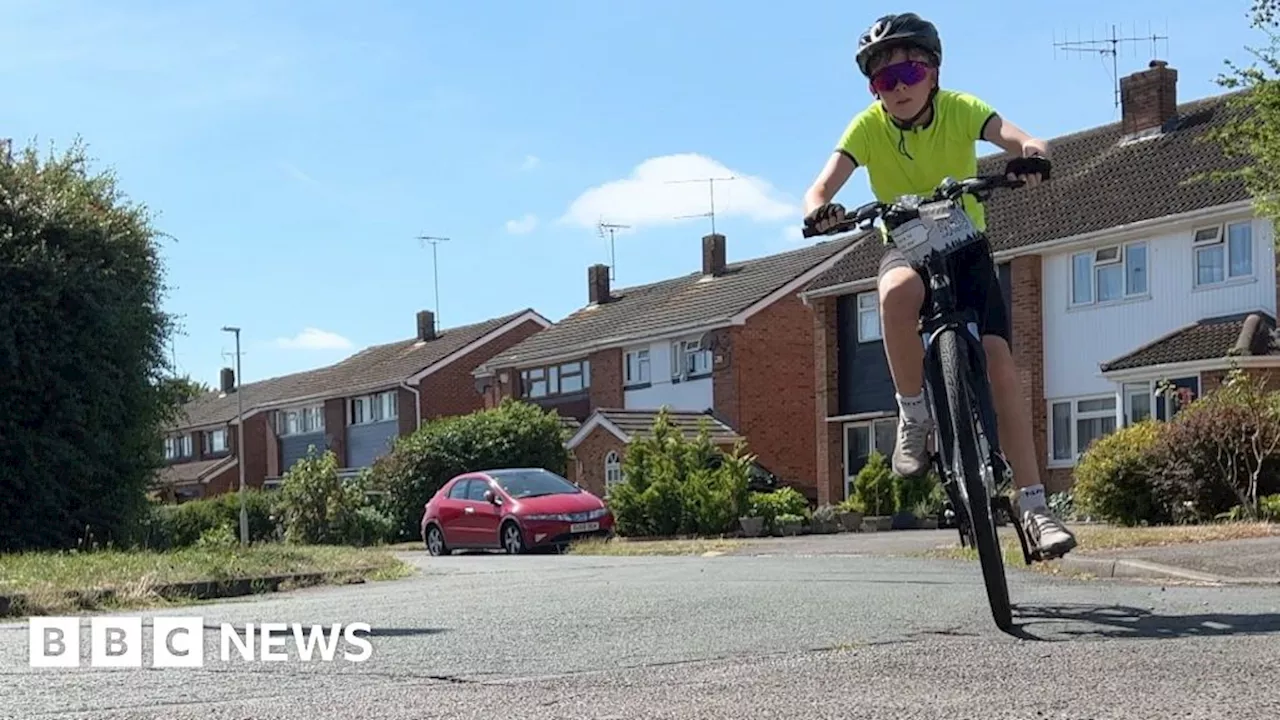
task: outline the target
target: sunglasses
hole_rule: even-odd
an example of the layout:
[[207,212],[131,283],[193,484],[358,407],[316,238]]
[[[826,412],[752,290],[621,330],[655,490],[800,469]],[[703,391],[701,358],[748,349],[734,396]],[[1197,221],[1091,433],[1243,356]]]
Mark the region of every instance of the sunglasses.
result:
[[930,65],[919,61],[910,60],[885,66],[871,77],[871,86],[876,92],[883,93],[893,90],[900,83],[909,86],[915,85],[925,79]]

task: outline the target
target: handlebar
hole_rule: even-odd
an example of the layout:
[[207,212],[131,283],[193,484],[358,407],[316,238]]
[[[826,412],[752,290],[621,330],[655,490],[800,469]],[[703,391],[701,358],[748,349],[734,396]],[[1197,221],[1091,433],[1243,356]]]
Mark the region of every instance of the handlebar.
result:
[[[994,190],[1000,188],[1017,188],[1025,185],[1025,180],[1011,179],[1004,175],[984,175],[957,181],[948,179],[938,186],[932,195],[921,198],[920,203],[926,203],[947,200],[956,200],[966,194],[971,194],[983,201]],[[846,214],[844,220],[822,232],[807,226],[803,228],[803,237],[808,238],[816,236],[837,234],[860,228],[896,209],[906,209],[898,203],[884,203],[876,201],[865,204]]]

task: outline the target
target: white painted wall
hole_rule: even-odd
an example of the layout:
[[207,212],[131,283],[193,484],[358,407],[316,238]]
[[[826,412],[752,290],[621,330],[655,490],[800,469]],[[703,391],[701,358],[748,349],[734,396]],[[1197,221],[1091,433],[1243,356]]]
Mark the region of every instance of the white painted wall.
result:
[[[714,407],[713,380],[709,377],[687,380],[672,377],[673,338],[624,347],[623,354],[624,401],[626,409],[656,409],[666,404],[674,410],[701,412]],[[626,370],[628,353],[648,348],[649,354],[648,387],[626,389]],[[697,342],[700,336],[696,334],[678,340]]]
[[[1072,256],[1081,248],[1046,257],[1043,272],[1045,398],[1052,399],[1116,391],[1116,385],[1101,377],[1099,364],[1128,353],[1148,342],[1200,319],[1258,310],[1276,313],[1275,262],[1270,223],[1254,218],[1252,222],[1252,275],[1209,288],[1194,288],[1195,274],[1194,231],[1202,225],[1189,226],[1147,238],[1148,291],[1145,295],[1100,305],[1071,307]],[[1247,214],[1223,224],[1243,220],[1251,219]],[[1093,247],[1107,247],[1110,243],[1102,242]]]

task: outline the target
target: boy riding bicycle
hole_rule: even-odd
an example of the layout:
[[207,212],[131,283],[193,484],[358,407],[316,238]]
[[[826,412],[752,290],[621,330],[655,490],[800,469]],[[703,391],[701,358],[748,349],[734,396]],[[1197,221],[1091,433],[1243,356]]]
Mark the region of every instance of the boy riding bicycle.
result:
[[[845,208],[831,201],[857,168],[866,167],[874,196],[885,203],[905,194],[928,195],[945,178],[965,179],[977,173],[976,141],[987,140],[1015,156],[1007,170],[1033,186],[1048,167],[1046,144],[1004,120],[991,106],[970,94],[938,88],[942,49],[936,27],[913,13],[880,17],[860,38],[856,61],[877,99],[850,121],[837,148],[805,197],[806,225],[820,233],[844,220]],[[1012,467],[1022,521],[1030,543],[1048,557],[1063,555],[1077,545],[1073,534],[1048,510],[1039,473],[1028,400],[1021,391],[1009,345],[1010,322],[987,239],[960,250],[954,259],[957,303],[977,311],[997,418],[999,440]],[[934,425],[923,392],[924,349],[918,331],[919,316],[928,299],[924,276],[890,245],[880,263],[878,282],[883,341],[899,405],[898,433],[892,460],[895,473],[912,478],[928,471],[927,438]],[[980,232],[986,228],[984,208],[973,196],[964,196],[964,209]]]

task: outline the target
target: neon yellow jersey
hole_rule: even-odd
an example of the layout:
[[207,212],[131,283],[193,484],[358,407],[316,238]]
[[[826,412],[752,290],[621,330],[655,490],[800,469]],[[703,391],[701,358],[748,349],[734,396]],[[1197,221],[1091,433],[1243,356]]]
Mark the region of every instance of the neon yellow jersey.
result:
[[[987,123],[996,113],[993,107],[976,97],[962,92],[940,89],[935,96],[934,115],[928,125],[907,130],[900,129],[878,99],[854,117],[842,135],[838,148],[868,172],[871,188],[878,201],[888,203],[905,194],[929,195],[946,176],[960,181],[977,173],[977,144]],[[979,230],[985,230],[985,209],[974,197],[967,195],[963,197],[964,209]]]

